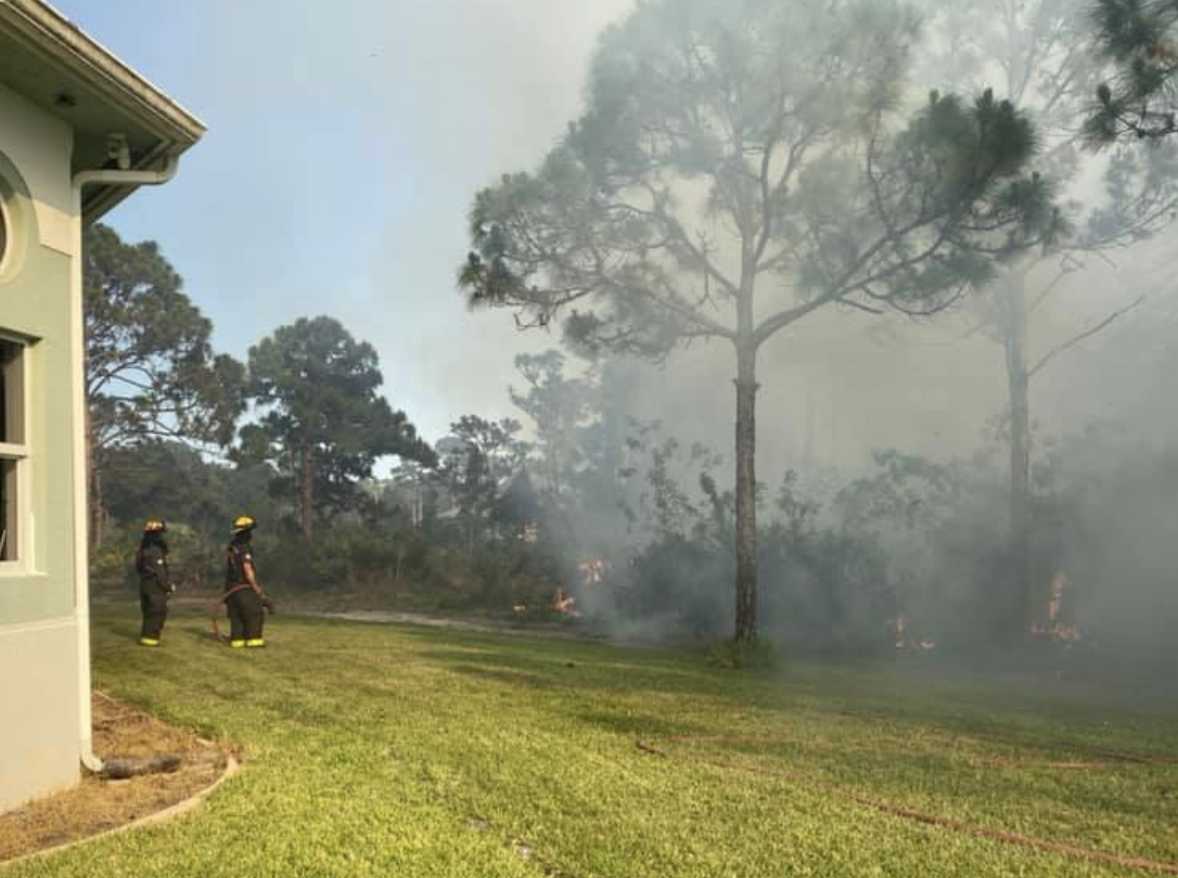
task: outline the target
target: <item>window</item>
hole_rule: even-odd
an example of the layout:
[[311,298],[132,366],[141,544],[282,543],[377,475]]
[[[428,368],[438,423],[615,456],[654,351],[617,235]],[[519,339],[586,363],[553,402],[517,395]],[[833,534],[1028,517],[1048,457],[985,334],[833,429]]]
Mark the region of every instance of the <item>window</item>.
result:
[[24,482],[28,456],[25,423],[25,371],[26,362],[24,345],[0,338],[0,564],[22,561],[26,535],[22,530],[22,521],[27,521],[24,502],[27,498]]

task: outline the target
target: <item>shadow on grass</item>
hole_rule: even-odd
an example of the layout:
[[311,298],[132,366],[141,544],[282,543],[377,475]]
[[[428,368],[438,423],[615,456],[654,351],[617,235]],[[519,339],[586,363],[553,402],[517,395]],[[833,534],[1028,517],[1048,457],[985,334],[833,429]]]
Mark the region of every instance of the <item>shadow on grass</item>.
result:
[[[663,657],[646,663],[640,655],[629,661],[618,661],[616,657],[601,654],[551,650],[547,651],[490,644],[488,648],[442,646],[419,653],[420,657],[445,667],[477,665],[530,673],[566,683],[570,676],[583,684],[600,685],[615,691],[632,691],[647,690],[654,686],[666,692],[685,691],[721,694],[734,683],[721,672],[701,666],[699,658],[690,654],[679,655],[677,665]],[[764,682],[751,678],[747,682]]]
[[[186,642],[224,648],[228,648],[217,639],[210,625],[207,624],[203,627],[186,626],[170,633],[174,636],[183,637]],[[228,632],[223,630],[223,635],[228,636]]]
[[137,644],[140,636],[140,628],[138,623],[126,624],[119,623],[110,625],[108,629],[109,634],[120,640]]
[[658,716],[651,714],[637,714],[625,712],[591,711],[575,715],[575,719],[579,722],[610,733],[631,738],[675,738],[714,733],[715,727],[669,720],[664,716]]
[[537,674],[524,671],[485,667],[467,664],[457,664],[449,666],[449,670],[455,673],[473,677],[485,681],[503,684],[513,688],[550,690],[567,688],[570,684]]

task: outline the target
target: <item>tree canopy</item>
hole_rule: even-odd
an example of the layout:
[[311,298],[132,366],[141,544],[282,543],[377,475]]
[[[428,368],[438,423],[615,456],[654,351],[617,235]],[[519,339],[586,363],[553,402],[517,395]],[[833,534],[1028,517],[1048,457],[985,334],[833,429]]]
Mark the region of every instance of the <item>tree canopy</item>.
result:
[[213,353],[210,342],[211,324],[185,292],[182,280],[153,241],[125,244],[114,230],[100,223],[87,231],[84,246],[84,278],[86,329],[86,389],[91,419],[92,447],[100,449],[158,439],[174,439],[226,447],[233,439],[236,420],[243,411],[243,366],[227,355]]
[[520,354],[514,360],[516,370],[524,382],[524,389],[518,390],[512,386],[509,391],[512,401],[534,424],[544,486],[551,495],[558,497],[564,493],[584,457],[577,440],[578,429],[589,416],[591,405],[591,382],[581,378],[569,378],[564,374],[566,359],[559,351],[549,350],[539,354]]
[[1095,143],[1109,143],[1122,138],[1155,139],[1177,134],[1175,75],[1178,71],[1178,3],[1173,0],[1098,0],[1091,14],[1100,48],[1115,64],[1115,76],[1098,88],[1096,105],[1086,123],[1086,132]]
[[440,461],[438,477],[451,499],[467,545],[471,546],[486,528],[495,524],[502,518],[504,490],[513,485],[522,490],[523,483],[516,480],[524,474],[524,467],[530,446],[517,438],[522,426],[511,418],[493,421],[474,415],[465,415],[451,425],[451,435],[439,443]]
[[428,464],[435,462],[433,451],[417,434],[404,412],[392,409],[387,400],[377,393],[383,381],[376,352],[369,343],[357,341],[337,320],[321,316],[281,327],[249,350],[249,388],[252,399],[263,413],[258,422],[241,429],[240,460],[270,460],[280,472],[279,491],[298,500],[300,530],[310,537],[315,517],[354,495],[359,480],[369,477],[376,459],[391,455]]
[[696,335],[735,338],[742,329],[724,314],[740,303],[759,274],[771,277],[777,302],[767,303],[753,334],[756,344],[818,307],[838,303],[876,307],[884,303],[919,312],[935,310],[988,273],[991,256],[1020,243],[1027,228],[1051,229],[1050,186],[1041,176],[1018,176],[1036,146],[1032,125],[1011,106],[986,93],[973,102],[933,93],[924,108],[905,118],[902,99],[908,55],[917,34],[916,16],[889,2],[798,7],[753,0],[720,6],[703,0],[664,0],[643,4],[626,23],[607,32],[593,67],[587,110],[534,174],[514,174],[477,196],[470,220],[475,249],[460,277],[475,302],[519,307],[543,323],[565,310],[575,335],[596,343],[658,351]]

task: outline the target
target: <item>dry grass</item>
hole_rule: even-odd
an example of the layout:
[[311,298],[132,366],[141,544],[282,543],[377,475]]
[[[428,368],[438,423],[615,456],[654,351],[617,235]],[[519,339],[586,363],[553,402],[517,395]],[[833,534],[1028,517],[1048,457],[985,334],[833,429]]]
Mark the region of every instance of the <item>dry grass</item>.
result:
[[97,692],[93,696],[94,751],[104,758],[118,757],[142,758],[171,753],[183,756],[181,767],[173,773],[151,775],[116,781],[87,776],[77,788],[30,804],[0,816],[0,862],[79,840],[128,824],[179,803],[211,785],[220,775],[226,765],[226,749],[198,737],[195,733],[168,725],[144,713]]

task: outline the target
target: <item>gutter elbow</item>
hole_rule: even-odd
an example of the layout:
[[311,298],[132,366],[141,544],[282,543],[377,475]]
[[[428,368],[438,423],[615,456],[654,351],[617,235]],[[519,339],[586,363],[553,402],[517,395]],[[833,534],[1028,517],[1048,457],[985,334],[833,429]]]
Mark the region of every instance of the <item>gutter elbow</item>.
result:
[[104,769],[104,764],[103,760],[93,753],[91,741],[84,741],[80,756],[80,760],[83,767],[88,771],[94,774],[100,774]]
[[157,170],[139,170],[95,169],[78,172],[73,178],[73,186],[77,192],[90,185],[103,185],[148,186],[161,185],[170,181],[178,172],[180,156],[178,152],[170,152],[165,155],[164,166]]

